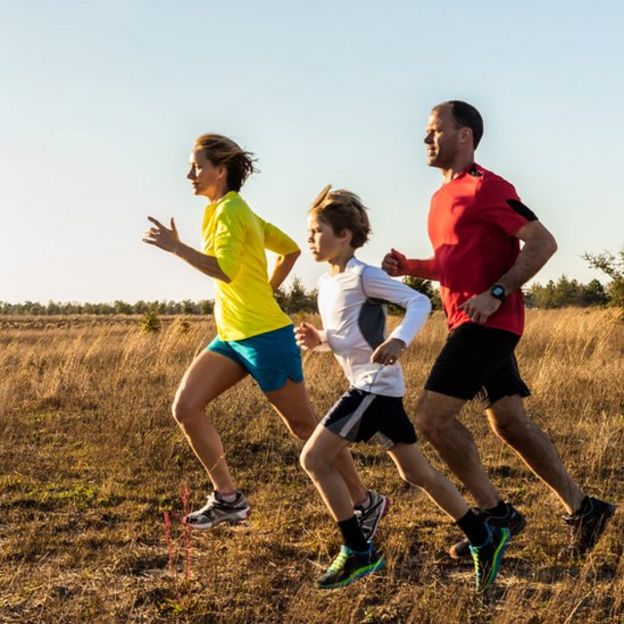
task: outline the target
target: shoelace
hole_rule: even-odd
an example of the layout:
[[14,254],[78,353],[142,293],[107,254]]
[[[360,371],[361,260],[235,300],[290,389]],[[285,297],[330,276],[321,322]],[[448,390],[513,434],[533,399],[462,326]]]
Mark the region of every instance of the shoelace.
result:
[[332,572],[333,573],[339,571],[344,565],[349,558],[350,552],[341,549],[340,553],[338,555],[328,568],[328,572]]

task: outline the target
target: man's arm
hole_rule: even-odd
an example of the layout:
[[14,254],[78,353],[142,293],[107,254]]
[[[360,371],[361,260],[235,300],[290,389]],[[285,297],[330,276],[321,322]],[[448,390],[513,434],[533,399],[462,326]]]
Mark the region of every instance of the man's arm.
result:
[[[557,249],[557,244],[552,234],[538,221],[534,220],[521,227],[514,236],[525,243],[514,264],[496,283],[502,285],[505,290],[505,296],[509,296],[513,292],[519,288],[535,275],[547,262]],[[501,301],[492,296],[489,290],[464,302],[460,307],[474,322],[483,323],[500,307]]]
[[426,259],[407,259],[405,255],[391,248],[390,253],[386,254],[382,262],[382,269],[391,276],[395,276],[408,275],[424,279],[434,280],[438,281],[439,277],[436,268],[434,257]]
[[557,250],[557,244],[553,235],[538,221],[531,221],[521,228],[514,236],[525,243],[515,263],[508,272],[503,275],[497,282],[503,286],[507,295],[524,285],[527,281],[537,274]]
[[145,233],[144,242],[151,244],[176,255],[184,260],[189,264],[203,273],[211,277],[221,280],[228,283],[232,280],[222,271],[215,257],[207,255],[188,246],[181,241],[178,234],[174,219],[170,221],[171,229],[168,228],[152,217],[148,217],[149,221],[154,225]]
[[276,261],[276,263],[269,282],[273,291],[275,293],[289,274],[302,251],[298,250],[287,254],[279,255]]

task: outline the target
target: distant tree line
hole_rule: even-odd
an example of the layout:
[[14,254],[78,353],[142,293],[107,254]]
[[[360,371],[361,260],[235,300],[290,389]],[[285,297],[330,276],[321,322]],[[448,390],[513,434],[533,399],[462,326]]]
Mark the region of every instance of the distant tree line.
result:
[[[624,248],[616,254],[605,252],[598,254],[585,253],[583,257],[591,267],[600,271],[611,280],[605,287],[595,278],[586,285],[562,275],[556,282],[552,280],[544,285],[536,283],[524,290],[527,306],[538,308],[558,308],[570,306],[584,307],[613,305],[624,308]],[[28,301],[15,304],[0,301],[0,314],[29,315],[76,315],[81,314],[104,315],[122,314],[191,315],[204,315],[213,313],[213,300],[190,301],[138,301],[133,304],[118,300],[112,303],[63,303],[51,301],[46,304]],[[276,292],[275,297],[281,307],[288,313],[317,312],[317,289],[306,290],[299,278],[295,277],[289,288],[283,287]],[[432,301],[434,309],[441,309],[439,293],[430,281],[412,277],[404,277],[402,282],[428,296]],[[390,312],[395,314],[403,312],[396,306],[390,306]]]

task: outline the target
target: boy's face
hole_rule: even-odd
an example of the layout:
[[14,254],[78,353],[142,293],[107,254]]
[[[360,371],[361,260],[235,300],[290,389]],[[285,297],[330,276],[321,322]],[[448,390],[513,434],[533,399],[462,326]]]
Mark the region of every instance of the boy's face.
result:
[[307,238],[309,249],[316,262],[331,261],[337,258],[349,245],[351,236],[348,230],[336,235],[329,224],[319,219],[317,215],[311,214],[308,218],[308,238]]

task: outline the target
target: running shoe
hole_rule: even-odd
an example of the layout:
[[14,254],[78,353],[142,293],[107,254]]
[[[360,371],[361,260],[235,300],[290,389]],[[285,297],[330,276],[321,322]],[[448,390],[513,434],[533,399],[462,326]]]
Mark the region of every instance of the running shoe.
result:
[[345,545],[342,545],[340,552],[325,572],[317,579],[316,584],[319,589],[332,589],[346,586],[358,579],[385,567],[385,561],[377,552],[373,544],[371,543],[367,552],[357,552],[352,550]]
[[221,523],[226,522],[233,524],[245,519],[250,515],[250,508],[243,494],[238,491],[236,499],[232,502],[227,502],[219,497],[218,492],[213,492],[208,496],[207,503],[201,509],[192,512],[185,516],[183,522],[195,529],[209,529]]
[[581,556],[592,550],[602,534],[609,520],[614,515],[615,506],[607,502],[591,497],[586,497],[578,511],[569,516],[564,516],[564,520],[569,526],[567,545],[562,552],[562,556],[573,557]]
[[[510,502],[505,502],[506,510],[505,514],[501,516],[496,516],[492,515],[487,511],[476,508],[474,510],[477,515],[490,527],[503,527],[508,528],[512,537],[523,531],[526,525],[526,520],[524,516],[512,506]],[[449,556],[454,559],[459,559],[470,556],[470,543],[468,539],[464,538],[449,548]]]
[[389,505],[388,498],[372,490],[368,490],[368,500],[367,504],[360,506],[355,506],[354,511],[355,515],[365,540],[371,541],[376,532],[382,517],[385,513]]
[[484,545],[477,547],[470,545],[469,549],[473,559],[475,569],[476,581],[476,592],[483,592],[489,587],[493,585],[497,576],[504,553],[511,536],[509,528],[504,527],[492,527],[489,540]]

